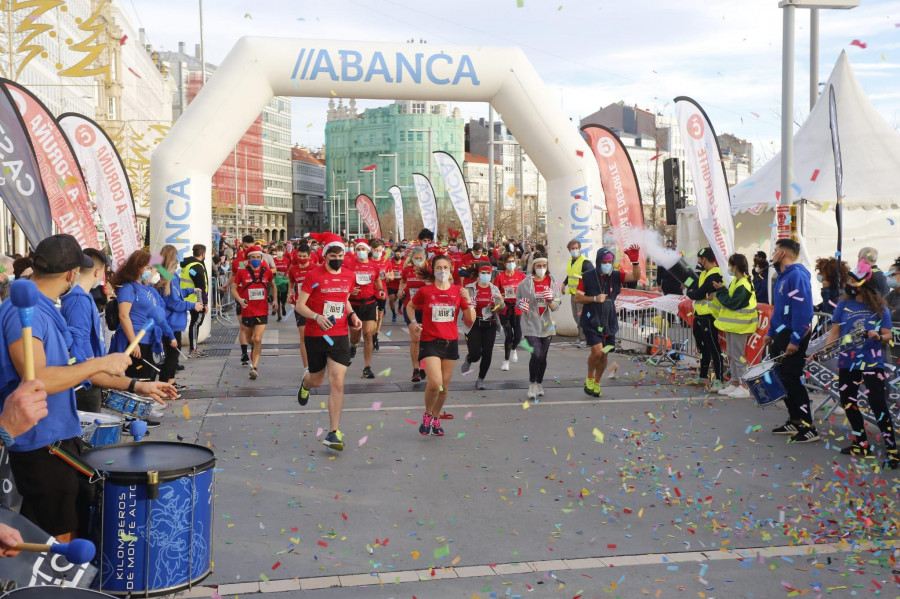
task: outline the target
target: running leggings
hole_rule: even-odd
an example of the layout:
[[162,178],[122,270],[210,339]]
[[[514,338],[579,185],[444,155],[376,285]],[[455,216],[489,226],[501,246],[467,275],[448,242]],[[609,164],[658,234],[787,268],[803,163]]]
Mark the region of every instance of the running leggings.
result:
[[885,401],[885,395],[884,374],[882,369],[874,369],[864,372],[859,370],[839,369],[839,379],[841,402],[853,431],[853,437],[851,441],[858,444],[867,441],[863,417],[860,412],[858,401],[858,396],[860,392],[860,384],[864,382],[868,392],[866,400],[881,432],[886,448],[890,452],[896,452],[896,446],[892,418]]
[[542,383],[547,364],[547,357],[551,341],[551,337],[545,337],[527,336],[526,339],[532,348],[531,357],[529,363],[529,383]]
[[190,321],[188,330],[190,351],[196,351],[199,337],[199,329],[205,319],[205,311],[199,312],[193,309],[189,311],[190,317]]
[[468,352],[467,361],[471,363],[479,363],[479,379],[484,379],[492,363],[492,351],[496,340],[497,330],[496,323],[489,326],[481,326],[477,320],[476,323],[466,336]]
[[500,314],[500,319],[503,329],[505,337],[504,346],[504,352],[505,360],[509,360],[511,351],[517,348],[522,339],[521,322],[521,316],[515,314],[515,304],[507,304],[507,308]]

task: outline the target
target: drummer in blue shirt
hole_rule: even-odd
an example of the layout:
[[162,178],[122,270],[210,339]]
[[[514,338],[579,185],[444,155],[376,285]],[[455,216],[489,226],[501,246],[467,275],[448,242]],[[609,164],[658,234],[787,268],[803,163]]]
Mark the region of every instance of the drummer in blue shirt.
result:
[[[57,445],[69,455],[81,455],[81,423],[76,411],[74,386],[99,373],[121,376],[129,364],[129,357],[120,352],[69,366],[69,349],[72,339],[65,321],[53,302],[74,287],[81,268],[91,267],[94,263],[85,256],[74,237],[63,234],[46,238],[35,249],[32,279],[39,291],[32,323],[34,367],[35,377],[43,382],[47,393],[48,415],[39,421],[35,427],[15,438],[10,450],[10,464],[17,488],[23,498],[21,514],[63,543],[71,540],[78,528],[79,521],[76,503],[79,493],[80,474],[66,462],[48,451],[48,446]],[[0,397],[4,398],[18,385],[25,370],[24,344],[19,313],[10,301],[0,304],[0,330],[3,338],[0,347]]]
[[[84,249],[84,254],[93,262],[91,267],[81,269],[77,284],[61,298],[61,312],[69,328],[73,341],[70,353],[77,364],[93,358],[106,356],[106,350],[103,330],[96,305],[90,291],[103,281],[108,260],[107,256],[98,250],[92,248]],[[92,376],[89,380],[82,383],[82,388],[76,391],[76,403],[79,410],[97,413],[101,411],[102,402],[100,388],[128,391],[151,397],[163,405],[166,398],[174,398],[177,394],[173,386],[163,383],[140,381],[126,377],[112,377],[103,373]]]

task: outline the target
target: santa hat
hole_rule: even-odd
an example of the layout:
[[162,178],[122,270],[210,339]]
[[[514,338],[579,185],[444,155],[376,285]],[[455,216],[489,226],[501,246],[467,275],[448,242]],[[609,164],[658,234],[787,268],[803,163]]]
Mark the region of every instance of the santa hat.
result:
[[330,247],[338,247],[341,251],[345,251],[346,249],[340,236],[333,233],[323,232],[325,233],[312,233],[309,235],[323,247],[323,252],[327,252]]
[[367,240],[365,239],[357,239],[354,243],[354,248],[364,247],[367,250],[371,250],[371,248]]
[[249,247],[246,253],[248,255],[256,253],[262,254],[262,250],[260,246],[256,245]]

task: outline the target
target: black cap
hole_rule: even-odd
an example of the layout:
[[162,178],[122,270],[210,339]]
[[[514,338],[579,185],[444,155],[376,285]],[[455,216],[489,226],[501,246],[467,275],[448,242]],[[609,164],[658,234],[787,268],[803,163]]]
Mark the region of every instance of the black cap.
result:
[[57,234],[44,239],[38,245],[34,252],[33,261],[34,268],[42,273],[53,274],[66,272],[78,268],[89,268],[93,266],[93,260],[84,254],[79,244],[73,236],[66,234]]
[[699,250],[697,254],[698,258],[702,257],[712,262],[717,262],[715,255],[711,247],[706,247]]

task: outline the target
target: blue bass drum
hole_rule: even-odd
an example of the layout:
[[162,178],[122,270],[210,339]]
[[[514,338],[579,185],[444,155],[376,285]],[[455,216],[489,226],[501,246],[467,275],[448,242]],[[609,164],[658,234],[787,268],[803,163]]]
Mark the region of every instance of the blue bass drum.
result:
[[761,363],[749,368],[742,377],[742,381],[747,384],[749,390],[759,407],[763,407],[787,397],[787,392],[781,380],[779,364],[773,361]]
[[68,587],[51,586],[35,586],[18,588],[0,596],[4,599],[99,599],[109,598],[110,595],[87,589]]
[[175,593],[199,583],[212,572],[212,534],[215,454],[207,448],[184,443],[144,441],[140,443],[101,447],[85,451],[83,459],[104,475],[99,498],[99,513],[91,520],[92,536],[99,538],[99,590],[116,596],[135,595],[151,596]]

